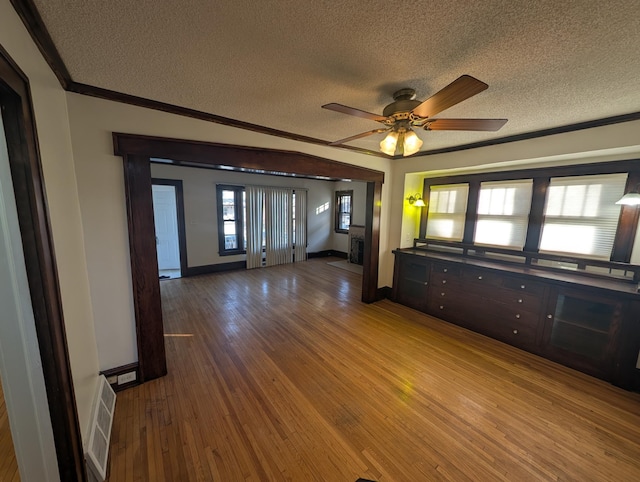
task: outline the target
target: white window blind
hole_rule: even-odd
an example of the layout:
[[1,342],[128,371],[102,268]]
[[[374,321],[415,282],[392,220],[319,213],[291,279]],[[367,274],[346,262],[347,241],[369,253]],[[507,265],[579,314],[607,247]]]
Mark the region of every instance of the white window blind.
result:
[[614,204],[624,193],[627,173],[615,174],[552,178],[548,189],[540,248],[540,252],[551,252],[579,254],[595,258],[609,259],[614,242],[621,206]]
[[452,241],[461,241],[463,237],[469,186],[466,182],[465,184],[445,185],[437,185],[431,186],[430,191],[426,236],[428,238],[449,240]]
[[522,179],[518,180],[485,182],[481,183],[478,202],[476,227],[474,239],[474,243],[480,244],[522,249],[525,243],[532,195],[533,179]]

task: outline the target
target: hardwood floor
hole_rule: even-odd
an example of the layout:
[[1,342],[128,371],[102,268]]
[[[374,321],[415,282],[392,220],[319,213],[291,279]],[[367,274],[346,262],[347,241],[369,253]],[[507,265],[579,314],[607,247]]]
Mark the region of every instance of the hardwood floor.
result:
[[0,482],[19,482],[20,478],[9,423],[1,381],[0,382]]
[[625,481],[640,480],[640,394],[627,392],[606,383],[388,301],[367,305],[360,302],[360,276],[328,265],[325,258],[299,264],[170,280],[161,282],[169,375],[118,394],[111,446],[110,481],[310,481],[353,482],[360,477],[378,481],[483,480],[572,480]]

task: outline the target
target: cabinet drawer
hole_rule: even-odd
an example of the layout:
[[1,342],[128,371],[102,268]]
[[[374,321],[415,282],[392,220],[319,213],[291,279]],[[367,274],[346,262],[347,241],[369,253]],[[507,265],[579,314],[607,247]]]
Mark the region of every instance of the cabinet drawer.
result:
[[506,288],[525,293],[540,295],[544,294],[544,290],[545,288],[544,284],[524,278],[505,276],[502,281],[502,286]]
[[465,269],[462,277],[466,281],[473,284],[479,284],[488,286],[503,287],[503,276],[498,273],[489,270],[485,270],[472,268]]
[[525,292],[519,292],[503,290],[502,299],[505,304],[512,307],[513,309],[525,312],[534,313],[537,315],[542,312],[543,304],[543,298],[537,295]]
[[441,273],[432,273],[430,277],[431,281],[430,285],[437,289],[438,286],[455,286],[459,289],[463,289],[463,284],[458,276],[447,273]]
[[433,315],[442,319],[477,332],[517,346],[528,347],[535,345],[539,319],[538,315],[533,313],[519,312],[505,309],[497,303],[486,302],[482,305],[482,299],[470,294],[464,301],[453,293],[442,291],[435,297],[431,297],[427,304],[428,311]]
[[456,277],[460,275],[461,270],[460,265],[452,263],[434,263],[432,266],[432,275],[437,274],[445,274],[450,276],[454,276]]
[[487,334],[495,338],[515,346],[527,347],[534,346],[536,342],[537,324],[535,323],[521,323],[517,320],[510,322],[505,320],[488,327]]

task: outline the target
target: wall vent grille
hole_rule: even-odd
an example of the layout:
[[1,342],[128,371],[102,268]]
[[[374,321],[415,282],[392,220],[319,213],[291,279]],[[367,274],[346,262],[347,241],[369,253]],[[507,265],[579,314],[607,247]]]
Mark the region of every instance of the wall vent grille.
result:
[[89,480],[92,482],[101,482],[105,480],[107,476],[109,445],[116,400],[116,395],[104,376],[100,376],[96,393],[96,399],[92,416],[90,434],[86,455]]

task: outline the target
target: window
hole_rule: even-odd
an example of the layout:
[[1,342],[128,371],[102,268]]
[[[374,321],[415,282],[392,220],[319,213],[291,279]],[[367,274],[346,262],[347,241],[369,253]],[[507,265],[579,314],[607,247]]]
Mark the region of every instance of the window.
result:
[[426,238],[440,239],[454,241],[461,241],[463,238],[469,188],[469,184],[456,184],[454,185],[431,185],[430,192],[426,233]]
[[351,225],[352,214],[353,210],[352,206],[353,190],[348,191],[336,191],[336,200],[335,223],[335,231],[339,233],[348,233],[349,226]]
[[482,182],[480,186],[474,243],[480,244],[522,249],[525,243],[531,203],[533,179],[527,179],[517,180]]
[[215,188],[217,192],[218,222],[219,254],[223,255],[240,254],[245,253],[246,247],[246,226],[244,221],[245,203],[245,189],[241,186],[233,186],[219,185]]
[[620,211],[620,206],[614,203],[624,195],[627,173],[615,174],[563,177],[551,178],[547,193],[540,247],[540,252],[554,252],[579,254],[595,258],[609,259],[615,239]]

